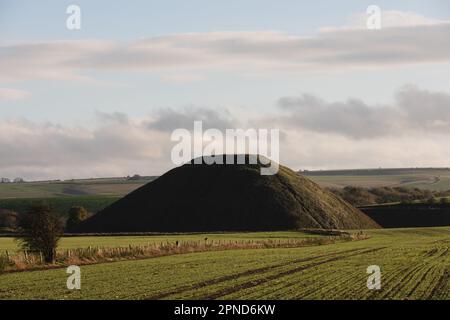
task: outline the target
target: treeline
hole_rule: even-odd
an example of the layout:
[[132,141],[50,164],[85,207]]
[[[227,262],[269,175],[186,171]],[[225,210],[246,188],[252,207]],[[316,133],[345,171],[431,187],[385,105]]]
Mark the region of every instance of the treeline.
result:
[[450,195],[450,190],[446,191],[437,191],[425,190],[417,188],[395,187],[378,187],[368,188],[351,186],[347,186],[343,188],[329,188],[329,190],[353,205],[358,206],[377,204],[390,203],[396,202],[407,203],[423,202],[428,203],[447,202]]
[[[71,232],[75,229],[77,225],[91,216],[93,215],[84,208],[85,207],[79,206],[74,206],[69,209],[66,217],[57,216],[63,228],[67,232]],[[0,232],[12,232],[16,231],[20,223],[21,219],[27,211],[21,214],[11,210],[5,209],[0,208]],[[36,205],[30,206],[28,211],[34,206]],[[49,210],[53,210],[49,206]]]

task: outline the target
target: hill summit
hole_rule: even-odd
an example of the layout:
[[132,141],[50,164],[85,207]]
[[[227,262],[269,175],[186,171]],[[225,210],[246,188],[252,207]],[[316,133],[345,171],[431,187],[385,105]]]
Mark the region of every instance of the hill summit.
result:
[[332,193],[323,189],[315,183],[284,166],[280,165],[277,175],[260,175],[261,162],[255,164],[226,164],[196,164],[192,162],[173,169],[157,179],[132,192],[82,223],[78,228],[78,232],[184,232],[285,230],[301,228],[350,229],[375,228],[379,226],[363,213]]

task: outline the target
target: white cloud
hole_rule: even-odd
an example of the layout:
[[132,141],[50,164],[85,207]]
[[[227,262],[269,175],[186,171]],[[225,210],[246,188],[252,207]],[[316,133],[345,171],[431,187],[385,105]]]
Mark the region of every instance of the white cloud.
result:
[[[430,26],[450,23],[450,21],[426,17],[417,13],[413,12],[390,10],[381,10],[381,28],[395,28],[402,27],[400,28],[423,26]],[[348,19],[348,23],[344,26],[332,27],[324,27],[319,30],[325,32],[330,31],[340,31],[360,29],[367,29],[366,23],[368,18],[371,15],[364,13],[360,13],[353,15]]]
[[17,44],[0,46],[0,81],[7,81],[37,79],[51,79],[78,80],[86,78],[80,69],[76,67],[75,60],[86,58],[91,58],[103,52],[109,52],[113,50],[115,45],[111,42],[94,40],[88,41],[62,41],[40,42]]
[[28,179],[92,177],[105,176],[123,176],[135,173],[157,174],[166,170],[170,167],[170,152],[167,133],[151,130],[146,127],[144,120],[124,120],[123,116],[99,114],[100,124],[94,128],[73,127],[50,123],[38,123],[25,120],[1,121],[0,128],[0,176],[22,176]]
[[149,38],[127,43],[99,41],[71,41],[49,42],[15,45],[4,45],[0,47],[0,80],[47,79],[85,79],[87,71],[108,71],[112,70],[140,72],[149,72],[159,74],[166,80],[184,81],[196,80],[194,74],[217,70],[246,74],[250,72],[271,70],[285,72],[291,72],[353,68],[389,67],[407,64],[440,63],[450,63],[450,23],[433,20],[411,13],[391,12],[386,19],[388,27],[377,31],[358,28],[338,28],[309,37],[301,37],[284,33],[263,31],[253,32],[219,32],[176,34]]

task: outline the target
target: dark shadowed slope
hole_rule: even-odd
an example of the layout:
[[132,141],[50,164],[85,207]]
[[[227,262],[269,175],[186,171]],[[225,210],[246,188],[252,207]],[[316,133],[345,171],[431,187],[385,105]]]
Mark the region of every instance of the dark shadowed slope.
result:
[[170,171],[154,181],[147,184],[114,203],[83,223],[79,228],[79,232],[175,232],[280,230],[300,228],[328,228],[347,229],[374,228],[379,226],[360,211],[310,180],[281,165],[278,174],[271,176],[260,176],[260,165],[226,165],[186,164]]
[[380,225],[384,228],[397,228],[420,227],[450,226],[450,204],[435,204],[417,203],[415,204],[403,204],[381,205],[363,207],[360,209],[364,212]]

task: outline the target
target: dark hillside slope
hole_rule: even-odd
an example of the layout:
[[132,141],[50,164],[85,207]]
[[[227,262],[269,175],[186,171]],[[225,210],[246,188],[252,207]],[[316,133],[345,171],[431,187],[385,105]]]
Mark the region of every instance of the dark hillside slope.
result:
[[402,204],[384,205],[361,207],[361,210],[364,212],[384,228],[397,228],[420,227],[427,227],[450,226],[450,204],[419,204]]
[[310,180],[283,166],[275,176],[260,176],[260,165],[238,164],[228,165],[185,164],[168,172],[154,181],[147,184],[114,203],[80,225],[79,232],[177,232],[282,230],[300,228],[322,228],[349,229],[372,228],[379,227],[376,223],[360,211],[330,192],[323,189]]

